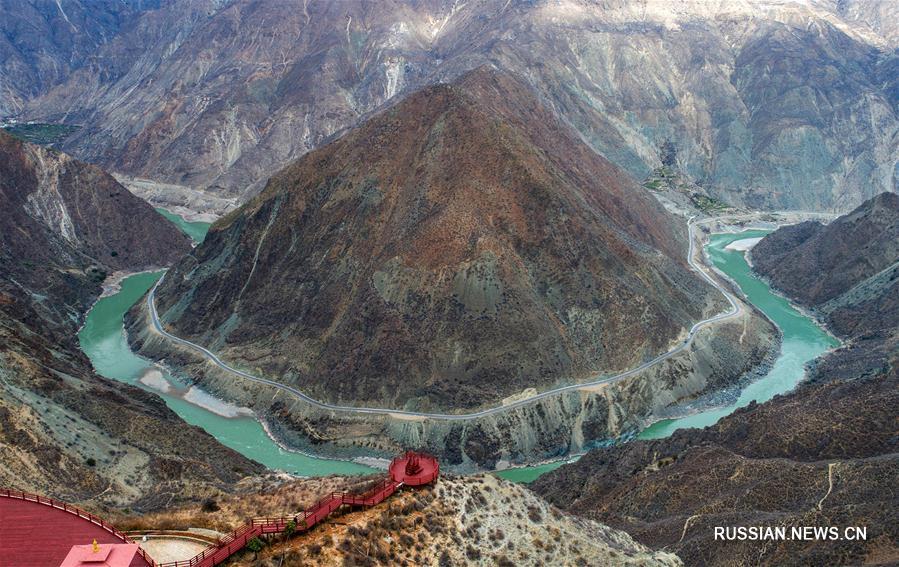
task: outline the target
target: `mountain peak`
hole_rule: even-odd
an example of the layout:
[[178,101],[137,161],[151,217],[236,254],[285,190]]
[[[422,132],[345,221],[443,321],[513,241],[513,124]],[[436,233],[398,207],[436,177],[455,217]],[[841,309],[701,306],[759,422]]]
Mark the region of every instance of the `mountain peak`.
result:
[[[581,378],[593,371],[626,367],[662,349],[703,312],[708,291],[683,264],[685,228],[624,173],[594,152],[538,102],[532,91],[514,76],[481,67],[454,83],[427,87],[280,171],[255,200],[213,228],[194,256],[176,265],[157,293],[164,317],[177,333],[222,345],[227,357],[258,348],[267,353],[253,362],[271,376],[299,383],[319,398],[370,403],[456,408],[478,406],[530,388]],[[636,331],[630,322],[636,304],[646,324]],[[276,347],[269,343],[271,335],[282,337]]]

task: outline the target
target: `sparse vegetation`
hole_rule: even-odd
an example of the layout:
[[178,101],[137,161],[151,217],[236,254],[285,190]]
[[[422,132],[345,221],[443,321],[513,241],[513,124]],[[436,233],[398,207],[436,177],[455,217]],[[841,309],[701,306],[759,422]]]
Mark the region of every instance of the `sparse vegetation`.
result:
[[694,206],[706,213],[711,213],[718,212],[732,208],[728,204],[715,198],[698,193],[692,193],[690,199]]
[[[254,567],[276,567],[286,565],[326,567],[393,565],[399,566],[438,565],[444,567],[474,564],[494,565],[593,564],[614,549],[629,559],[615,564],[653,564],[651,552],[636,545],[625,535],[589,522],[574,522],[523,487],[488,475],[462,478],[443,477],[435,487],[402,491],[389,500],[374,508],[346,513],[307,532],[298,530],[290,537],[271,538],[258,552],[248,545],[247,550],[258,554],[258,559],[247,553],[238,564]],[[245,517],[283,514],[316,499],[314,495],[338,488],[337,482],[347,479],[331,478],[252,486],[252,494],[216,496],[221,511],[213,515],[200,513],[197,506],[175,517],[152,517],[157,528],[199,526],[193,522],[204,521],[209,525],[222,525],[225,518],[232,522],[228,529],[235,527]],[[517,526],[508,521],[517,513],[522,519]],[[298,491],[303,494],[295,508]],[[356,485],[365,485],[370,480],[364,479]]]
[[258,558],[258,552],[262,550],[264,546],[264,542],[258,537],[254,537],[248,541],[246,545],[247,549],[254,552],[254,560]]
[[297,524],[294,520],[290,520],[286,525],[283,534],[285,538],[289,538],[295,533],[297,528]]
[[679,189],[683,184],[683,180],[680,179],[681,176],[673,169],[668,166],[664,165],[655,169],[649,177],[644,181],[643,186],[649,190],[658,191],[662,191],[670,189]]
[[61,124],[35,123],[33,124],[14,124],[3,127],[7,132],[16,137],[29,142],[44,145],[52,145],[61,142],[80,128],[77,126]]

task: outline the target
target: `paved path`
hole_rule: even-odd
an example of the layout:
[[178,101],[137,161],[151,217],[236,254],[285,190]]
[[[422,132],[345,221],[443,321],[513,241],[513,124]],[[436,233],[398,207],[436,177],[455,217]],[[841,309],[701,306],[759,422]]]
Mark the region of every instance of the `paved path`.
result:
[[204,347],[174,335],[165,330],[159,318],[155,303],[155,293],[164,276],[154,286],[147,295],[146,301],[154,329],[169,340],[198,352],[223,370],[248,380],[271,386],[290,394],[317,408],[336,412],[451,421],[464,421],[504,412],[530,404],[542,399],[570,391],[586,389],[604,384],[609,384],[631,377],[672,357],[689,347],[699,330],[707,326],[736,317],[742,313],[742,305],[700,265],[694,261],[695,241],[694,227],[698,224],[725,219],[749,218],[753,215],[736,215],[704,219],[694,223],[692,217],[688,220],[689,245],[687,261],[691,268],[723,295],[729,304],[729,310],[695,323],[685,339],[672,349],[636,367],[616,375],[556,388],[504,405],[469,413],[451,414],[418,412],[390,409],[335,405],[315,399],[297,389],[235,368],[224,362],[215,354]]
[[196,541],[183,538],[160,536],[147,538],[147,541],[141,541],[137,538],[140,545],[157,563],[161,563],[183,561],[188,561],[192,558],[206,549],[210,545]]

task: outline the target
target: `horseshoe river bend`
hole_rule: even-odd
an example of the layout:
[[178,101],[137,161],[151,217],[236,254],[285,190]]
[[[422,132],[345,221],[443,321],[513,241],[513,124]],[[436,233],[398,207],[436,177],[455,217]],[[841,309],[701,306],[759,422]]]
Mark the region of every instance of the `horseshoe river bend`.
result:
[[[361,462],[320,458],[289,450],[272,439],[250,411],[216,399],[195,386],[184,383],[161,367],[133,353],[128,346],[123,327],[123,314],[148,291],[164,272],[135,273],[122,279],[118,289],[101,297],[88,314],[79,335],[81,347],[91,360],[98,373],[106,377],[147,388],[162,396],[168,406],[189,423],[203,428],[221,442],[272,469],[300,476],[321,476],[331,474],[369,474],[374,470]],[[784,298],[774,293],[766,283],[754,275],[742,251],[726,248],[731,242],[763,236],[765,231],[746,231],[738,233],[712,234],[705,250],[714,266],[738,284],[748,300],[778,325],[783,335],[781,352],[766,375],[746,386],[737,397],[726,405],[702,410],[679,418],[657,421],[639,433],[638,438],[663,438],[679,428],[707,426],[752,401],[763,402],[778,394],[792,390],[803,378],[805,365],[838,343],[812,319],[797,310]],[[510,469],[498,473],[501,477],[520,482],[530,482],[541,474],[560,466],[565,460],[541,465]],[[164,210],[163,215],[199,242],[210,225],[204,223],[190,222]]]

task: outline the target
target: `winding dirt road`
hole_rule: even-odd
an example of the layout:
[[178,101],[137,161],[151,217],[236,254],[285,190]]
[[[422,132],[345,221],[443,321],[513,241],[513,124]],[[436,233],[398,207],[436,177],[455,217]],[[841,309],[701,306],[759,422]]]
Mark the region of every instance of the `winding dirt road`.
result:
[[241,378],[273,387],[290,394],[317,408],[335,412],[418,419],[428,419],[450,421],[466,421],[516,409],[549,397],[576,390],[589,389],[600,385],[613,383],[631,377],[672,357],[689,347],[699,330],[705,327],[739,316],[743,309],[742,304],[709,273],[705,267],[695,261],[695,240],[694,227],[699,224],[726,219],[735,220],[752,215],[736,215],[723,217],[714,217],[694,222],[694,216],[688,220],[689,245],[687,261],[691,268],[722,294],[729,304],[729,310],[695,323],[685,339],[672,349],[636,367],[616,375],[556,388],[507,404],[469,413],[454,414],[417,412],[392,409],[335,405],[315,399],[295,388],[235,368],[223,361],[214,353],[202,346],[172,334],[164,329],[155,305],[155,293],[164,276],[154,286],[147,295],[146,302],[154,330],[171,341],[194,350],[222,369]]

